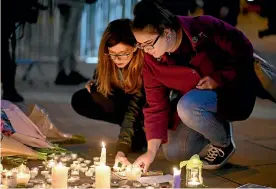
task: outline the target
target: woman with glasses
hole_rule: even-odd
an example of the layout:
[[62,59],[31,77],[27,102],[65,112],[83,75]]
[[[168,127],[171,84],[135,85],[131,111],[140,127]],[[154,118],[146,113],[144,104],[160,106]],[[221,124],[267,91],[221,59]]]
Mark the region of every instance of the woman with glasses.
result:
[[142,87],[142,77],[143,55],[141,51],[135,47],[136,41],[132,33],[129,19],[121,19],[110,22],[103,34],[99,47],[98,58],[99,61],[92,80],[86,84],[86,88],[78,91],[73,95],[71,103],[74,110],[81,115],[91,119],[101,120],[120,125],[121,126],[116,149],[117,150],[116,163],[119,162],[125,166],[129,164],[129,163],[126,157],[127,153],[131,151],[143,150],[146,146],[146,141],[143,126],[143,117],[142,108],[145,103]]
[[[260,84],[254,71],[253,62],[253,49],[250,42],[242,32],[222,21],[210,16],[189,17],[185,16],[173,16],[158,0],[142,0],[134,7],[134,18],[132,26],[132,30],[137,41],[137,47],[145,51],[145,62],[143,68],[143,82],[145,90],[147,103],[143,110],[144,114],[145,131],[149,150],[135,161],[135,165],[144,167],[145,172],[154,159],[161,144],[166,158],[172,161],[180,161],[189,159],[192,155],[197,154],[209,143],[208,152],[204,158],[204,169],[216,169],[224,165],[235,151],[235,146],[232,133],[232,127],[229,121],[236,121],[248,119],[253,109],[257,93],[256,89]],[[172,98],[177,99],[175,104],[169,103]],[[170,112],[175,108],[176,114]],[[179,120],[184,123],[179,125]],[[168,131],[171,127],[174,131]]]

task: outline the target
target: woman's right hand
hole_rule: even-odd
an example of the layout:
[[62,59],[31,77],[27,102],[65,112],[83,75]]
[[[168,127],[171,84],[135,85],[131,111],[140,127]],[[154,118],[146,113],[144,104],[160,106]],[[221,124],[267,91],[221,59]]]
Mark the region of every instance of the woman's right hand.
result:
[[117,152],[115,159],[115,166],[118,166],[118,163],[121,163],[122,165],[121,170],[124,170],[128,165],[132,165],[131,164],[128,160],[124,153],[119,151],[120,152]]
[[91,93],[91,85],[92,87],[95,82],[94,80],[90,80],[90,82],[89,80],[85,86],[89,93]]

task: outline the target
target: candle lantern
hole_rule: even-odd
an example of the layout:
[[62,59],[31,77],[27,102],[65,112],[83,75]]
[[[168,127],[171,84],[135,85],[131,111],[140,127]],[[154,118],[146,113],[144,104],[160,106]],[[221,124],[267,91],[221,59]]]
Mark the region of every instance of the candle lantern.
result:
[[20,166],[16,168],[17,172],[17,184],[20,184],[25,185],[29,182],[30,178],[31,177],[29,168],[22,164]]
[[196,187],[200,187],[203,185],[202,170],[203,162],[200,160],[199,155],[196,154],[189,159],[191,160],[181,162],[180,165],[181,168],[185,166],[186,166],[186,186],[189,187],[195,188]]

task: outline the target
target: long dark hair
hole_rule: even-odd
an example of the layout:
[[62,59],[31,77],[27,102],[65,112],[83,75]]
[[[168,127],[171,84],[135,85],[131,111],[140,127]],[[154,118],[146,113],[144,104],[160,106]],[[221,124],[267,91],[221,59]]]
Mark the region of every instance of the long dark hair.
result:
[[[118,78],[118,70],[117,66],[113,63],[111,59],[104,54],[108,53],[108,48],[116,45],[120,43],[131,46],[135,48],[136,41],[134,36],[131,30],[131,21],[128,19],[119,19],[113,21],[109,23],[102,36],[99,48],[98,56],[99,62],[97,66],[97,78],[98,88],[97,88],[99,92],[106,96],[112,94],[112,89],[113,85],[120,86],[121,84]],[[123,84],[125,92],[129,94],[134,94],[141,91],[142,83],[142,78],[141,74],[143,65],[143,55],[141,50],[137,49],[134,53],[132,58],[126,71],[124,74],[125,79]]]
[[132,26],[132,30],[135,31],[140,31],[146,29],[150,31],[151,32],[155,32],[159,34],[163,34],[165,28],[169,28],[174,30],[177,31],[180,27],[180,26],[175,15],[172,14],[165,6],[161,1],[157,0],[142,0],[135,5],[133,13],[134,17]]

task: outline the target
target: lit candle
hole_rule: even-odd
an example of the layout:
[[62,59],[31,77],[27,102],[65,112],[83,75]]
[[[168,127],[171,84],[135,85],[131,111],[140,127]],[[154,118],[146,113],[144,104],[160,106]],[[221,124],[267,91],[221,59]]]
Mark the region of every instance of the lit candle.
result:
[[12,188],[15,188],[17,184],[16,172],[8,171],[4,173],[5,177],[4,179],[2,176],[2,184],[5,184],[3,185],[8,186]]
[[30,178],[30,174],[21,172],[20,171],[17,175],[17,184],[21,184],[25,185],[29,182]]
[[49,161],[47,167],[50,169],[56,164],[55,159],[54,161],[53,159]]
[[68,168],[61,163],[58,164],[53,166],[52,169],[52,188],[67,188],[68,176]]
[[111,171],[110,167],[105,165],[106,164],[102,164],[98,166],[97,165],[96,170],[95,187],[98,188],[110,188],[111,175]]
[[181,170],[177,169],[178,168],[173,168],[173,173],[174,171],[173,175],[174,173],[173,178],[173,188],[182,188],[180,187],[181,185]]
[[101,152],[100,163],[101,165],[105,165],[106,163],[106,151],[105,144],[106,143],[102,142],[102,147]]

